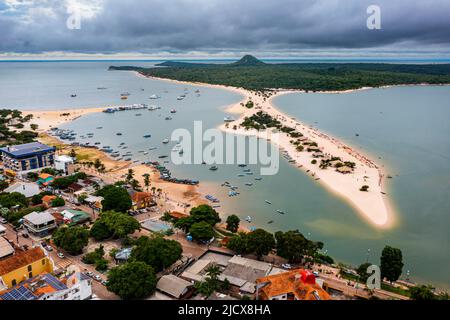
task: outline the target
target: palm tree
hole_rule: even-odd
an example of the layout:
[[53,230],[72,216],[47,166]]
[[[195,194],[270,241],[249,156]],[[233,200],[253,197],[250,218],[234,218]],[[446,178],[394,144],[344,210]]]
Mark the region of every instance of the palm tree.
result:
[[128,168],[128,172],[126,176],[126,181],[129,183],[133,180],[134,176],[134,170],[130,168],[129,170]]
[[157,188],[153,186],[151,189],[154,196],[156,189]]
[[147,173],[146,173],[143,175],[144,179],[144,184],[146,188],[147,193],[150,185],[150,175]]
[[221,274],[220,268],[215,264],[214,264],[207,268],[206,272],[209,277],[213,280],[217,280],[219,275]]

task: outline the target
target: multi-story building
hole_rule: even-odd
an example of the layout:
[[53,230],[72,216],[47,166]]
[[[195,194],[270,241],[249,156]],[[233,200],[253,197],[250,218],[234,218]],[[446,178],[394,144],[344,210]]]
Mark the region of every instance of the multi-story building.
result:
[[36,247],[31,249],[23,251],[24,250],[18,250],[12,255],[6,258],[0,260],[0,290],[4,290],[8,288],[11,288],[20,283],[39,274],[52,272],[54,267],[53,261],[51,259],[44,251],[41,247]]
[[48,211],[38,212],[35,211],[23,217],[23,222],[24,226],[28,231],[34,235],[41,237],[47,236],[49,233],[51,231],[57,227],[56,220]]
[[12,288],[4,291],[0,291],[0,300],[84,300],[92,298],[92,279],[81,273],[78,272],[59,279],[48,273],[47,273],[31,278]]
[[34,142],[25,144],[8,146],[0,149],[4,166],[5,168],[10,169],[16,172],[23,172],[36,170],[47,167],[50,167],[54,165],[56,148],[37,142]]

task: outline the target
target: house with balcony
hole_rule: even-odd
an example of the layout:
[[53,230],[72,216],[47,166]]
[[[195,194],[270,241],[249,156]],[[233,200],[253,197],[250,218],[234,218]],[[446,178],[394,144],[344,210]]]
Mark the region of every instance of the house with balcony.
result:
[[26,229],[32,234],[38,237],[45,237],[53,230],[57,227],[56,219],[53,215],[46,211],[40,212],[35,211],[23,217],[23,224]]

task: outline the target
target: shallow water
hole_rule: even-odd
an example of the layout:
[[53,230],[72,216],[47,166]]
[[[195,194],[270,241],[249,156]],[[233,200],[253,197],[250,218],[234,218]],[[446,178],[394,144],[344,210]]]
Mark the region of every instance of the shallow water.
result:
[[[242,222],[250,227],[262,227],[271,231],[297,229],[313,239],[323,241],[328,254],[341,261],[356,264],[365,262],[368,248],[372,249],[368,260],[376,263],[383,247],[387,244],[403,249],[405,264],[404,271],[410,270],[413,279],[449,287],[450,281],[450,264],[448,231],[450,207],[449,189],[450,127],[447,122],[450,114],[449,87],[413,87],[372,90],[343,95],[293,94],[276,98],[275,102],[282,110],[311,124],[317,121],[317,126],[374,155],[380,156],[394,177],[390,182],[390,193],[399,212],[399,225],[392,230],[380,231],[367,224],[353,208],[281,158],[279,173],[273,176],[264,176],[260,182],[253,179],[258,176],[258,166],[250,166],[254,176],[237,177],[243,170],[235,165],[219,165],[219,171],[211,172],[206,165],[167,165],[176,177],[200,179],[202,191],[206,189],[221,200],[219,211],[225,214],[237,214],[243,219],[252,216],[252,224]],[[91,114],[64,126],[78,132],[78,137],[89,132],[95,133],[93,138],[78,141],[101,142],[102,146],[109,145],[115,149],[124,141],[129,148],[121,149],[121,153],[132,152],[134,160],[144,161],[157,160],[159,155],[170,155],[174,143],[163,145],[162,140],[169,137],[174,129],[185,128],[191,131],[195,120],[202,120],[204,128],[214,128],[223,122],[224,107],[240,100],[240,96],[234,93],[217,89],[175,84],[163,81],[145,79],[129,72],[107,71],[108,65],[153,65],[140,62],[60,62],[56,63],[0,63],[0,107],[12,107],[22,109],[47,109],[117,105],[143,103],[160,105],[163,109],[154,111],[143,110],[120,112],[113,114]],[[240,196],[228,198],[228,189],[220,186],[225,180],[239,187]],[[185,100],[180,101],[175,98],[184,92],[185,87],[189,92]],[[128,100],[119,100],[123,91],[131,94]],[[161,95],[161,99],[155,100],[148,99],[151,94]],[[171,108],[177,109],[176,115],[168,113]],[[284,215],[277,213],[277,208],[286,211]],[[253,187],[245,186],[245,182],[253,182]],[[146,134],[152,134],[151,139],[142,138]],[[196,88],[201,91],[200,98],[195,93]],[[169,114],[173,120],[163,120]],[[69,97],[73,93],[77,94],[76,98]],[[97,87],[108,87],[99,91]],[[140,151],[150,152],[146,156]],[[151,146],[159,149],[150,151]]]

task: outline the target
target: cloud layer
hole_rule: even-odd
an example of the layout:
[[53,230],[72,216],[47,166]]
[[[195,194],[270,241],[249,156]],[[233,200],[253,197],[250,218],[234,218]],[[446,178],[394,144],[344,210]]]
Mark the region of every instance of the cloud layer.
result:
[[[366,49],[430,51],[450,52],[450,1],[444,0],[245,0],[89,0],[0,0],[0,52],[35,53],[55,51],[97,53],[136,52],[144,53],[192,51],[215,52],[238,51],[285,51],[345,49]],[[367,7],[374,4],[381,8],[381,30],[370,30],[366,27]],[[81,14],[81,30],[67,29],[66,22],[70,14],[77,11]]]

